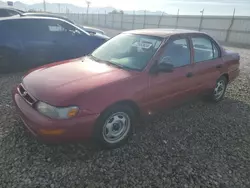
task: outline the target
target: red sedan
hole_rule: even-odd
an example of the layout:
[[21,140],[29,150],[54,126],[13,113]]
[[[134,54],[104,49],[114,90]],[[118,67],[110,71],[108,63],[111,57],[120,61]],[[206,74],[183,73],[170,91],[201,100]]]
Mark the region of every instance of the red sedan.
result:
[[22,83],[13,89],[13,100],[22,119],[27,128],[37,137],[45,141],[54,142],[87,138],[93,138],[102,146],[110,148],[116,147],[127,141],[135,121],[139,116],[150,115],[165,109],[170,108],[200,95],[205,95],[215,102],[222,100],[228,84],[239,75],[239,54],[227,51],[218,44],[213,38],[206,34],[194,31],[158,29],[144,29],[124,32],[111,39],[98,48],[89,56],[43,66],[31,71],[23,77]]

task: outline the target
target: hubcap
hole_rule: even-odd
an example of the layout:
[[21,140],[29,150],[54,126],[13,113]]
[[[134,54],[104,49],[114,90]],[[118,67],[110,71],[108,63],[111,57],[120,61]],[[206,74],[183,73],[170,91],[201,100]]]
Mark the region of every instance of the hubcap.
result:
[[111,143],[113,144],[118,142],[125,138],[125,137],[128,133],[130,128],[130,120],[129,116],[125,113],[123,112],[118,112],[113,114],[106,120],[106,121],[103,127],[103,137],[106,142]]
[[225,84],[224,80],[220,80],[219,83],[218,81],[214,90],[214,95],[216,100],[221,98],[224,92],[225,88]]

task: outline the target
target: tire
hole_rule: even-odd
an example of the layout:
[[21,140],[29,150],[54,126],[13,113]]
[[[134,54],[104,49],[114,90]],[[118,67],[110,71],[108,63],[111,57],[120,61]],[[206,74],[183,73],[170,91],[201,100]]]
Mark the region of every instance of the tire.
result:
[[116,148],[126,143],[132,132],[135,118],[135,114],[133,110],[128,106],[124,105],[116,105],[109,108],[103,112],[97,121],[94,131],[94,141],[103,148],[109,149]]
[[210,97],[211,101],[216,103],[222,100],[223,100],[227,87],[228,81],[226,77],[224,76],[222,76],[217,80],[216,85]]

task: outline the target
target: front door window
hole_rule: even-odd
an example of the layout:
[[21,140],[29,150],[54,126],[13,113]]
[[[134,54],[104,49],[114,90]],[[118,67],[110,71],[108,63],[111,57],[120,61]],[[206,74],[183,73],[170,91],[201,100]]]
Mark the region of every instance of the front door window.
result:
[[187,39],[183,38],[179,39],[174,39],[170,41],[169,42],[166,47],[161,57],[159,62],[162,63],[168,63],[172,64],[175,68],[185,66],[190,64],[190,50]]

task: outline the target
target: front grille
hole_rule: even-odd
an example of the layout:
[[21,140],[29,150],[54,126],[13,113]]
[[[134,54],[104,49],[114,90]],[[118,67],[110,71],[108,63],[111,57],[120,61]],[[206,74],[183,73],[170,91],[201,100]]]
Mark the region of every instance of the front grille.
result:
[[25,89],[22,85],[23,84],[20,84],[17,89],[18,89],[19,94],[25,99],[25,101],[31,105],[32,105],[36,102],[35,101]]

